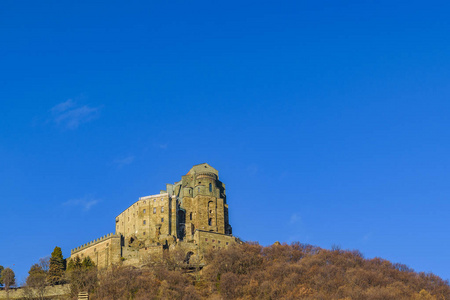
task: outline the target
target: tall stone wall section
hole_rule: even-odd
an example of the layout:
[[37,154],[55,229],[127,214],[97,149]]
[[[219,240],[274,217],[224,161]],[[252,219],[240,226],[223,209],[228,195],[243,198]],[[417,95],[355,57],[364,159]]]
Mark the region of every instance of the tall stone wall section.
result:
[[91,259],[98,267],[103,268],[113,264],[119,263],[121,261],[122,251],[122,236],[119,234],[112,234],[112,233],[90,242],[72,250],[71,253],[71,258],[79,257],[83,260],[84,258],[89,256]]

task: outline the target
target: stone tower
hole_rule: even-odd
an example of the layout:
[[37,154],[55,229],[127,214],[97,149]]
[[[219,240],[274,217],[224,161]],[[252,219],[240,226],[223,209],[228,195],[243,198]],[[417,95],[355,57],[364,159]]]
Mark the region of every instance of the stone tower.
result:
[[226,202],[225,185],[218,179],[218,171],[209,165],[205,163],[193,166],[187,174],[183,176],[181,181],[176,183],[172,186],[168,186],[168,190],[173,190],[173,195],[177,200],[177,221],[178,226],[177,237],[181,240],[185,239],[192,240],[196,229],[223,234],[231,234],[232,230],[228,218],[228,206]]

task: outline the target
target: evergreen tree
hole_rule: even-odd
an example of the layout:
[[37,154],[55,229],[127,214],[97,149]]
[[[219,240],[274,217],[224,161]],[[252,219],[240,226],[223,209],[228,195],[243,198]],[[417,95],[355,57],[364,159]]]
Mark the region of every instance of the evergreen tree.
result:
[[52,252],[50,260],[50,264],[48,273],[47,278],[48,283],[52,285],[63,283],[63,279],[65,267],[65,261],[63,257],[62,252],[60,247],[55,247],[54,251]]
[[93,262],[89,256],[85,257],[82,263],[82,267],[87,270],[92,268],[95,267],[95,263]]

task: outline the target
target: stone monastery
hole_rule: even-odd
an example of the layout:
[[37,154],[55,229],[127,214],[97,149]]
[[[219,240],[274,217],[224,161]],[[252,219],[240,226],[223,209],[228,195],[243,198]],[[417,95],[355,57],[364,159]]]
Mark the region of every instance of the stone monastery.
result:
[[178,247],[186,251],[186,260],[189,261],[189,257],[194,254],[201,260],[206,249],[214,248],[219,249],[240,241],[233,236],[228,216],[228,206],[226,201],[225,186],[218,178],[218,171],[206,163],[192,166],[188,173],[182,177],[181,181],[166,185],[166,190],[161,190],[159,194],[142,197],[115,218],[115,234],[109,234],[71,250],[71,258],[78,256],[82,259],[88,255],[99,268],[106,267],[119,262],[130,265],[139,265],[152,254],[162,255],[164,251],[169,251]]

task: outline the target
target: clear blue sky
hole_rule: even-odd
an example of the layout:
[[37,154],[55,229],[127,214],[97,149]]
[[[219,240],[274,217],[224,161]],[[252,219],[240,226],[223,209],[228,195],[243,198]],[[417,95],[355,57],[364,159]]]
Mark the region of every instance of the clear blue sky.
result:
[[227,189],[231,225],[236,236],[264,244],[298,241],[329,248],[335,243],[345,249],[358,249],[367,257],[381,257],[406,264],[417,271],[430,271],[446,279],[450,279],[450,183],[450,27],[448,2],[418,1],[218,1],[11,1],[0,2],[0,218],[1,222],[0,265],[13,267],[20,281],[24,280],[31,265],[60,245],[66,257],[71,249],[113,231],[115,216],[141,196],[158,193],[166,184],[176,182],[195,164],[206,162],[218,169]]

